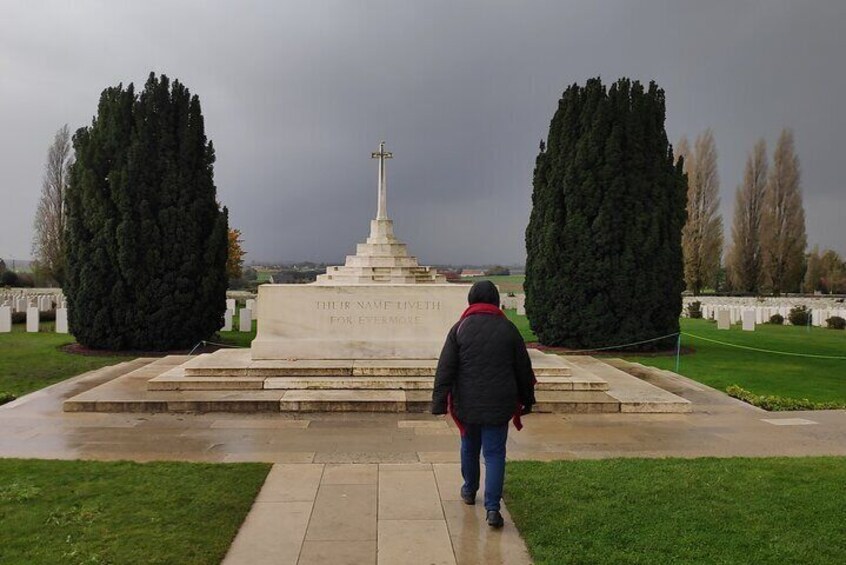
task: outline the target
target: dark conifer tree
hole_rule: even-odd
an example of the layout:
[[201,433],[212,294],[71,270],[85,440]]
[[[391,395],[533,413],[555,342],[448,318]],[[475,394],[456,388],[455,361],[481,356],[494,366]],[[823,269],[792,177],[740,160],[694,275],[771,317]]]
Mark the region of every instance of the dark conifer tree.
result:
[[199,100],[181,83],[151,74],[142,92],[136,95],[133,85],[108,88],[101,95],[97,114],[90,127],[79,129],[73,139],[76,156],[67,197],[67,243],[68,275],[65,290],[69,303],[69,325],[78,342],[93,348],[157,350],[188,348],[220,328],[225,307],[227,240],[228,223],[226,209],[219,208],[213,177],[214,149],[206,138]]
[[545,150],[538,153],[534,175],[531,218],[526,231],[526,309],[532,328],[543,344],[576,348],[604,347],[634,342],[678,332],[684,286],[681,237],[685,216],[686,181],[680,163],[676,163],[664,129],[665,111],[664,93],[653,81],[646,90],[639,82],[622,79],[606,89],[598,78],[589,80],[585,86],[572,85],[564,92],[550,126]]

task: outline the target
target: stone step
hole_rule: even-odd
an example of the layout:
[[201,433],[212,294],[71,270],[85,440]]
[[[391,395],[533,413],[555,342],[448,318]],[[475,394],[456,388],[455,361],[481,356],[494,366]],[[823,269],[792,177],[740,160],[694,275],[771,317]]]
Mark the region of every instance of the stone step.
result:
[[[426,390],[431,392],[435,380],[430,376],[405,376],[399,377],[359,376],[265,377],[209,377],[185,375],[183,371],[173,370],[149,380],[147,389],[153,391],[182,390],[361,390]],[[596,387],[605,383],[575,379],[570,377],[538,377],[536,391],[580,391],[603,390]]]

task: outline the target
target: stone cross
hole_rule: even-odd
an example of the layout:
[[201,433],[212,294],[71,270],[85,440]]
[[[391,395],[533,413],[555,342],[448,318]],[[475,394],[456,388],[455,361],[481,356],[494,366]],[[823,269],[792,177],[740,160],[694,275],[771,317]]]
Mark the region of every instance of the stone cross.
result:
[[385,160],[393,157],[392,152],[385,151],[385,141],[380,141],[379,152],[372,152],[371,158],[375,159],[379,158],[378,187],[378,197],[377,220],[387,220],[386,193],[386,173]]

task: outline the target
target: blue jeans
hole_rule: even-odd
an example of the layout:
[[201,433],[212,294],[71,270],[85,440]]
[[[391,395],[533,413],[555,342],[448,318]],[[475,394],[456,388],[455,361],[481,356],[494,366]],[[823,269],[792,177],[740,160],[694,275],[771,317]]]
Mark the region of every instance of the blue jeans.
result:
[[486,510],[500,510],[500,502],[502,495],[505,470],[506,444],[508,429],[507,421],[504,425],[496,426],[465,425],[465,434],[461,439],[461,469],[464,482],[462,489],[463,493],[475,495],[479,488],[480,476],[480,450],[484,455],[486,473],[484,503]]

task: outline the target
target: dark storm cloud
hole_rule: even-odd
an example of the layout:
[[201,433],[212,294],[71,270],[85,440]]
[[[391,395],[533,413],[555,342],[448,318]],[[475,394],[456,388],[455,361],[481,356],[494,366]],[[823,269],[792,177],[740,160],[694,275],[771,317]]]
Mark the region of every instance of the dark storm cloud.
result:
[[395,155],[388,168],[389,208],[398,234],[425,263],[515,263],[524,261],[523,235],[529,212],[531,175],[535,155],[564,86],[599,74],[607,83],[623,75],[646,81],[654,78],[668,93],[667,129],[672,142],[712,126],[717,140],[725,225],[730,227],[735,185],[741,180],[745,155],[760,135],[773,147],[781,126],[793,127],[802,164],[809,243],[846,251],[842,165],[844,120],[838,95],[845,91],[846,3],[838,1],[804,3],[769,0],[757,2],[144,2],[4,3],[0,31],[0,256],[27,257],[43,159],[54,131],[66,122],[73,128],[90,123],[101,89],[119,82],[143,83],[150,69],[182,80],[202,100],[207,130],[217,149],[216,179],[221,201],[229,207],[231,225],[242,230],[251,260],[342,259],[365,234],[376,205],[376,167],[368,155],[383,138]]

